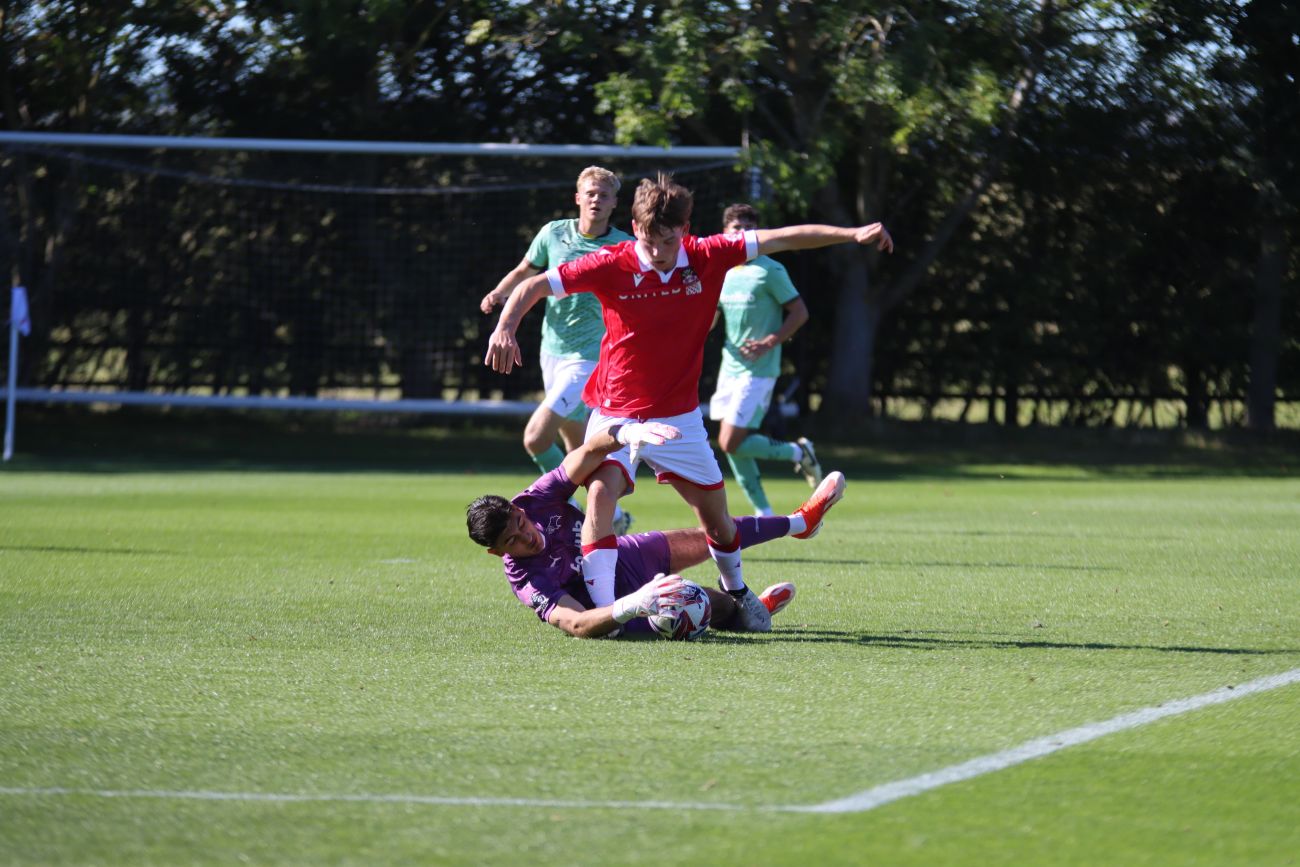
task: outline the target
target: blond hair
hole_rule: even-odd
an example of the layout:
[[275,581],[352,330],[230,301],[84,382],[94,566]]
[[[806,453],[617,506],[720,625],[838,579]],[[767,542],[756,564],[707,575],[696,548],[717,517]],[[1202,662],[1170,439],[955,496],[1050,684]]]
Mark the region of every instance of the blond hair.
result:
[[605,168],[593,165],[582,170],[578,177],[576,186],[580,190],[585,181],[591,180],[611,187],[614,193],[618,193],[622,185],[616,174]]

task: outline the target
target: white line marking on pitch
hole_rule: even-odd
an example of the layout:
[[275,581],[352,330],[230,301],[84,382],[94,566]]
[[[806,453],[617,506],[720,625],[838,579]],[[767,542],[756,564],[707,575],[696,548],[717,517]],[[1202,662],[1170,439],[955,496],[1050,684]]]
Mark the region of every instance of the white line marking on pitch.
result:
[[1089,724],[1027,742],[1016,747],[906,779],[881,785],[843,798],[811,806],[785,808],[799,812],[834,813],[865,812],[895,801],[950,784],[1008,768],[1052,753],[1062,749],[1208,706],[1227,702],[1253,694],[1300,682],[1300,668],[1234,686],[1116,716],[1109,720]]
[[1300,682],[1300,668],[1284,673],[1135,711],[1030,741],[1010,749],[895,782],[884,784],[846,797],[814,805],[752,806],[734,804],[650,801],[594,801],[547,799],[429,796],[396,794],[334,794],[145,790],[106,790],[56,787],[40,788],[0,787],[0,796],[82,796],[106,798],[139,798],[288,803],[307,802],[395,803],[446,806],[511,806],[586,809],[644,809],[824,813],[861,813],[917,794],[1007,768],[1112,734],[1178,715]]
[[105,798],[138,798],[291,803],[308,802],[395,803],[447,806],[510,806],[591,809],[662,809],[740,811],[754,808],[730,804],[641,801],[592,801],[549,799],[434,796],[399,794],[260,793],[204,791],[140,790],[101,790],[57,787],[43,788],[0,788],[0,795],[87,796]]

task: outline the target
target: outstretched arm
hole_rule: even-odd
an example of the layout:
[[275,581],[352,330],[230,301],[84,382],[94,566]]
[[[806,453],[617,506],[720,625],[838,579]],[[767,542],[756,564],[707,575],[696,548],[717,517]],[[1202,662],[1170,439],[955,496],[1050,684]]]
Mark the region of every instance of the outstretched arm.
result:
[[548,616],[548,623],[577,638],[599,638],[613,632],[621,626],[613,617],[613,605],[587,610],[571,595],[563,595]]
[[616,425],[601,431],[565,456],[562,465],[569,479],[576,484],[582,484],[601,464],[608,455],[630,444],[635,448],[645,444],[661,444],[668,440],[680,438],[680,432],[677,428],[657,422]]
[[548,616],[548,622],[573,636],[581,638],[598,637],[611,633],[633,618],[644,617],[663,612],[666,607],[681,604],[684,585],[681,576],[659,573],[650,581],[631,593],[618,599],[611,605],[587,610],[569,594],[562,596]]
[[876,244],[879,250],[892,253],[893,247],[892,238],[881,222],[876,222],[865,226],[849,228],[815,224],[789,226],[776,229],[760,229],[756,231],[759,255],[768,255],[790,250],[812,249],[839,244],[852,243],[863,245]]
[[517,266],[505,275],[495,288],[484,296],[480,303],[480,309],[485,314],[489,314],[496,307],[505,303],[513,290],[517,285],[528,278],[541,273],[540,269],[532,265],[525,256]]
[[539,274],[527,279],[514,290],[507,301],[497,325],[490,338],[484,363],[500,373],[510,373],[515,366],[522,366],[522,356],[516,338],[517,328],[524,315],[551,292],[546,274]]

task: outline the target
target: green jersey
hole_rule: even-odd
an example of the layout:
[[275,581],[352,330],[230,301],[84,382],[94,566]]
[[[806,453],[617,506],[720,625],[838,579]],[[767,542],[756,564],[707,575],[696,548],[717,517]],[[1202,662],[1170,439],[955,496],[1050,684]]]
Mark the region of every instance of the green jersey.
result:
[[[605,332],[602,310],[599,301],[593,293],[583,292],[558,299],[552,296],[547,298],[542,329],[541,351],[555,357],[566,359],[598,360],[600,344]],[[577,218],[550,222],[536,235],[525,257],[532,266],[544,271],[610,245],[634,238],[611,226],[602,236],[588,236],[579,231]]]
[[725,319],[725,338],[719,376],[732,376],[747,373],[755,377],[776,378],[781,371],[781,346],[777,346],[757,360],[748,360],[741,356],[739,348],[746,340],[763,338],[779,330],[785,316],[784,305],[800,296],[783,265],[766,256],[759,256],[747,263],[728,270],[721,292],[719,307]]

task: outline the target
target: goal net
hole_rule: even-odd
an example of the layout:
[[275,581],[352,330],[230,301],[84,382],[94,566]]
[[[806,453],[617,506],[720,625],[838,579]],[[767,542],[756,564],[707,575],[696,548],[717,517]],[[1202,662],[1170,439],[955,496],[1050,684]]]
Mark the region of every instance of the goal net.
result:
[[611,224],[630,231],[630,197],[640,178],[667,170],[695,193],[695,231],[718,231],[722,207],[749,194],[736,149],[233,141],[3,134],[0,154],[0,261],[27,290],[32,328],[22,344],[18,397],[23,400],[369,409],[457,413],[528,412],[542,385],[535,360],[541,319],[535,310],[519,330],[527,368],[506,378],[482,365],[486,339],[497,318],[480,313],[479,301],[520,259],[544,222],[577,214],[573,196],[577,175],[587,165],[600,164],[619,174],[624,186]]

